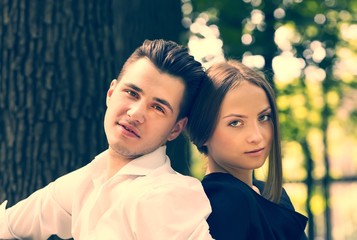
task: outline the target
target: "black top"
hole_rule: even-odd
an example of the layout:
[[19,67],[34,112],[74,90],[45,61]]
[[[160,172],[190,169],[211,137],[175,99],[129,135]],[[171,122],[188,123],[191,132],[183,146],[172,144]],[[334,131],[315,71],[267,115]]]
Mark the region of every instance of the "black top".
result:
[[[207,221],[210,227],[210,232],[213,238],[217,240],[262,239],[272,240],[277,239],[285,239],[290,240],[299,239],[307,239],[304,231],[307,221],[306,217],[296,212],[284,188],[279,204],[274,203],[266,199],[254,191],[253,189],[243,182],[229,174],[225,173],[212,173],[205,176],[202,182],[205,191],[211,203],[212,212]],[[254,181],[254,185],[262,192],[264,187],[264,183],[260,181]]]

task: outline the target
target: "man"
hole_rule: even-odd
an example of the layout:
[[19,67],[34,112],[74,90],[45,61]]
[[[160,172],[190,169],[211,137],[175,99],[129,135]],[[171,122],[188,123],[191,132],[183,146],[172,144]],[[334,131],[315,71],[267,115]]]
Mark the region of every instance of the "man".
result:
[[120,239],[125,240],[136,239],[155,240],[178,239],[211,239],[206,221],[211,209],[200,183],[197,179],[175,173],[165,152],[165,143],[176,138],[185,127],[190,106],[201,81],[205,79],[205,74],[200,64],[189,55],[186,49],[170,41],[158,40],[150,41],[146,40],[129,58],[124,65],[117,79],[112,81],[107,94],[107,109],[104,121],[104,127],[109,147],[86,166],[62,177],[5,211],[5,201],[0,208],[0,239],[23,238],[46,239],[54,233],[62,238],[88,239]]

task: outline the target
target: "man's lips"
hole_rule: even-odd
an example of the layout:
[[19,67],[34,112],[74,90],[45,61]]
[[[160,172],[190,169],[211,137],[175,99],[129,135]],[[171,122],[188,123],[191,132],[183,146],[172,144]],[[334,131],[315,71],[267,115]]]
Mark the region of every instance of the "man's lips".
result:
[[140,138],[140,136],[137,130],[129,124],[117,122],[117,124],[123,128],[127,131],[133,134],[137,137]]

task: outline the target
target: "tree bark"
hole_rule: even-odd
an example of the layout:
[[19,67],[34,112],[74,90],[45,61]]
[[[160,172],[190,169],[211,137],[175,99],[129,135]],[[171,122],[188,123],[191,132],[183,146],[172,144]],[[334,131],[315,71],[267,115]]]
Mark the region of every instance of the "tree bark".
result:
[[[162,38],[178,41],[182,30],[180,0],[159,1],[131,0],[105,1],[85,0],[41,0],[36,1],[16,0],[0,0],[0,130],[0,202],[8,198],[10,206],[57,178],[90,162],[94,156],[107,148],[103,125],[106,92],[112,79],[116,78],[123,63],[132,51],[145,39]],[[188,169],[183,160],[188,157],[187,141],[178,141],[168,149],[177,171],[188,174]]]

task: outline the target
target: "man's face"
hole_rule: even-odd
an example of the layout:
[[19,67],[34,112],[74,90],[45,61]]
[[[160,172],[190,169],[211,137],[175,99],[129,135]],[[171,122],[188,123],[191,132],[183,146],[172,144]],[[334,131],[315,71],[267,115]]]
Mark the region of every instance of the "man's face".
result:
[[109,146],[109,150],[115,152],[115,154],[126,159],[132,159],[151,152],[166,143],[166,141],[175,139],[181,132],[184,128],[187,121],[186,117],[176,122],[185,87],[180,78],[159,72],[157,68],[146,58],[142,58],[128,66],[120,81],[115,80],[112,82],[107,94],[107,110],[105,115],[104,126]]

